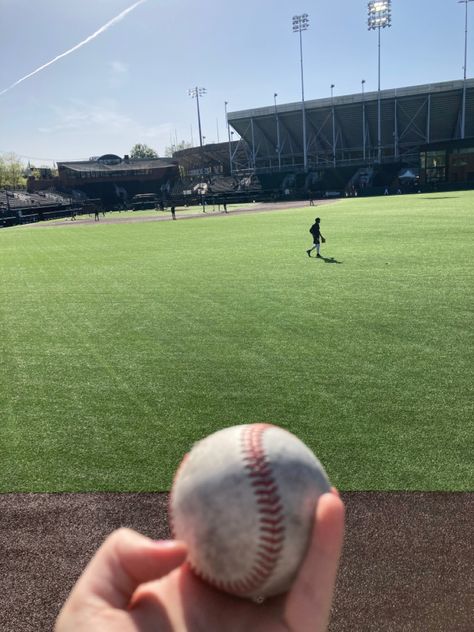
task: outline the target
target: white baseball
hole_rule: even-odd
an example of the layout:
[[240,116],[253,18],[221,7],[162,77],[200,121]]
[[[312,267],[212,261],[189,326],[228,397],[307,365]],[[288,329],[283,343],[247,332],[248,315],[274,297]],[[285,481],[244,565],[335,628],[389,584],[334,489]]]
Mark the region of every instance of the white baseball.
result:
[[317,501],[321,494],[330,490],[329,480],[321,464],[310,449],[290,432],[269,424],[250,424],[226,428],[213,434],[198,442],[184,459],[176,474],[170,498],[170,516],[174,537],[187,543],[189,551],[188,560],[196,573],[214,586],[229,593],[254,599],[279,594],[288,590],[295,578],[309,544]]

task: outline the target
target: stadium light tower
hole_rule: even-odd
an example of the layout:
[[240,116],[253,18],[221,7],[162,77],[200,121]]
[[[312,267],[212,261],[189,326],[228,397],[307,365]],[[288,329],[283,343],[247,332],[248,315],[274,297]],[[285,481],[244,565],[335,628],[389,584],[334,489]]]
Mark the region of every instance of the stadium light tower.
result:
[[199,105],[199,98],[206,94],[206,89],[201,87],[195,87],[188,90],[188,95],[192,98],[196,98],[199,134],[200,146],[202,150],[203,140],[201,128],[200,108]]
[[309,25],[309,17],[307,13],[296,15],[292,17],[293,32],[299,33],[300,55],[301,78],[302,106],[302,119],[303,141],[303,156],[304,170],[307,171],[307,154],[306,131],[306,118],[305,113],[304,90],[303,56],[302,39],[302,32],[308,29]]
[[462,104],[461,127],[461,138],[464,139],[465,135],[465,114],[466,92],[467,61],[467,36],[468,28],[467,30],[468,22],[468,3],[474,0],[458,0],[458,3],[465,4],[465,30],[464,55],[463,78],[463,85]]
[[371,0],[368,4],[368,30],[378,30],[378,92],[377,115],[377,151],[378,161],[381,162],[381,111],[380,88],[380,32],[381,28],[391,27],[391,0]]

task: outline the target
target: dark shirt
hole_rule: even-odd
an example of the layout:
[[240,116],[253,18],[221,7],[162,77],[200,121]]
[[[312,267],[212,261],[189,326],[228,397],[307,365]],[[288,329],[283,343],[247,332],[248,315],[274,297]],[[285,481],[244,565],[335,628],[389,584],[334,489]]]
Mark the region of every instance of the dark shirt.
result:
[[311,226],[310,231],[310,232],[313,236],[314,241],[319,241],[320,235],[320,225],[319,223],[315,223]]

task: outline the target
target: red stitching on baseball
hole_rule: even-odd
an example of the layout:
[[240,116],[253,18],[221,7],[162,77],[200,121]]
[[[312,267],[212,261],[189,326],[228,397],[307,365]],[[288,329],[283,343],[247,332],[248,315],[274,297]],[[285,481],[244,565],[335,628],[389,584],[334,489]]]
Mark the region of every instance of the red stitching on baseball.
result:
[[285,528],[283,523],[284,519],[282,506],[277,484],[273,476],[271,465],[267,460],[263,445],[263,433],[273,426],[266,424],[253,424],[244,428],[242,432],[242,444],[243,458],[256,498],[259,515],[259,541],[257,547],[256,558],[252,567],[247,576],[240,580],[232,581],[221,581],[200,574],[206,580],[221,589],[236,594],[247,595],[256,592],[271,576],[279,560],[283,548]]

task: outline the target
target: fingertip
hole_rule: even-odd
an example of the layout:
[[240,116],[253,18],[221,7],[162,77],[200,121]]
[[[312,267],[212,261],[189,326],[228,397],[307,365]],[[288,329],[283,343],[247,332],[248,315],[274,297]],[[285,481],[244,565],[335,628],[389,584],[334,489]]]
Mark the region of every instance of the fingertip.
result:
[[312,630],[326,629],[343,541],[345,507],[338,494],[331,491],[320,496],[315,509],[313,529],[307,553],[291,591],[287,609],[287,614],[290,620],[299,622],[299,629]]
[[173,560],[176,565],[179,565],[185,561],[188,551],[186,544],[182,541],[176,540],[155,540],[150,543],[150,553],[155,554],[157,557],[166,559]]
[[151,543],[154,548],[160,550],[164,550],[168,551],[172,550],[177,551],[187,550],[187,546],[186,546],[185,542],[178,540],[152,540]]
[[333,551],[340,551],[344,535],[345,507],[343,502],[340,496],[330,492],[324,494],[320,497],[316,507],[315,516],[315,528],[313,534],[314,539],[318,540],[318,545]]

